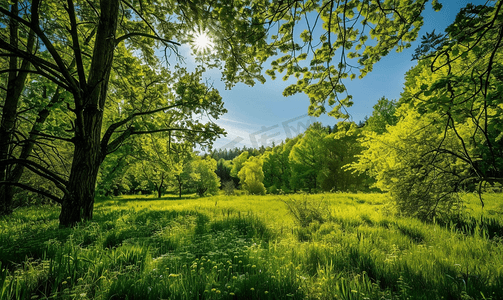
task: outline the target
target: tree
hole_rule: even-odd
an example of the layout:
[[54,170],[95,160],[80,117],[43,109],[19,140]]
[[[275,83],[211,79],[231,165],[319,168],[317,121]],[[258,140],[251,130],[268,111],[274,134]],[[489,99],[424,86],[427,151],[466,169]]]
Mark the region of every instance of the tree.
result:
[[467,5],[458,15],[455,22],[447,28],[445,37],[431,34],[424,38],[423,45],[417,50],[418,65],[407,73],[405,87],[396,113],[400,120],[396,126],[388,127],[388,132],[381,135],[369,134],[363,143],[367,148],[355,168],[375,176],[379,187],[390,192],[401,211],[428,220],[440,217],[447,217],[459,208],[458,192],[478,190],[480,196],[484,183],[503,182],[503,145],[501,141],[502,116],[501,53],[501,42],[503,38],[503,25],[500,20],[502,4],[500,0],[493,7]]
[[280,190],[284,192],[290,192],[290,186],[291,168],[289,160],[289,155],[293,147],[301,137],[299,136],[292,139],[288,139],[283,143],[274,147],[270,150],[265,152],[262,156],[263,161],[264,183],[265,187],[272,192]]
[[149,189],[154,189],[160,199],[162,195],[165,192],[169,182],[174,180],[173,175],[177,172],[174,170],[176,166],[173,162],[170,153],[170,142],[168,134],[163,134],[159,133],[155,135],[149,134],[136,137],[137,141],[135,142],[136,150],[131,154],[134,158],[128,172],[141,182],[143,187],[149,187]]
[[[503,4],[500,0],[492,7],[467,5],[457,16],[455,22],[446,29],[446,34],[439,38],[435,36],[424,37],[423,46],[416,51],[417,57],[421,59],[411,75],[417,78],[411,78],[402,102],[408,104],[422,114],[437,113],[444,130],[444,135],[453,135],[457,138],[461,151],[453,151],[440,141],[435,151],[437,155],[463,161],[467,169],[462,178],[465,186],[468,182],[478,187],[479,193],[485,184],[503,183],[503,143],[502,138],[503,121],[501,117],[503,111],[502,102],[503,58],[502,54],[503,26],[501,19]],[[420,84],[417,89],[412,84]]]
[[[0,112],[0,161],[14,158],[27,159],[31,154],[42,125],[49,115],[50,108],[61,101],[61,91],[57,89],[48,103],[35,106],[34,100],[28,110],[33,117],[32,125],[25,135],[21,134],[20,125],[15,126],[19,121],[19,109],[22,103],[21,99],[28,79],[31,65],[28,59],[9,55],[7,65],[1,70],[7,70],[4,87],[2,88],[1,99],[2,108]],[[12,213],[12,208],[15,186],[22,187],[28,187],[19,182],[23,174],[24,165],[17,165],[13,167],[0,163],[0,182],[9,182],[0,186],[0,215]],[[32,30],[23,31],[19,23],[14,17],[4,23],[2,35],[14,47],[22,49],[27,53],[32,53],[38,49],[35,42],[35,35]],[[10,5],[10,13],[14,16],[18,17],[24,12],[20,12],[20,3],[16,0]],[[44,89],[44,98],[47,93],[47,89]],[[39,191],[47,196],[47,192]],[[21,148],[17,153],[15,148]]]
[[364,175],[353,172],[347,169],[348,165],[356,161],[363,148],[359,140],[361,136],[361,130],[354,122],[339,122],[334,128],[334,132],[326,136],[323,140],[323,164],[318,176],[318,180],[320,188],[325,191],[350,191],[354,192],[368,190],[368,177]]
[[271,150],[266,151],[261,157],[263,161],[264,185],[269,192],[276,190],[282,186],[282,172],[280,164],[280,157],[279,150],[283,146],[275,147]]
[[220,185],[219,179],[215,172],[217,163],[214,159],[210,157],[202,158],[196,155],[190,163],[190,185],[195,189],[199,196],[210,195],[214,195],[218,193]]
[[[417,67],[409,73],[404,94],[399,104],[417,111],[421,114],[438,114],[434,125],[442,128],[444,138],[440,140],[432,152],[448,161],[457,160],[462,166],[457,173],[457,189],[478,189],[482,206],[484,204],[481,193],[485,184],[503,183],[503,143],[501,139],[503,126],[501,101],[503,92],[501,83],[503,78],[502,54],[503,24],[501,20],[503,3],[498,0],[493,7],[468,5],[458,14],[454,23],[447,28],[445,36],[431,34],[423,38],[422,46],[416,50],[416,58],[420,59]],[[456,141],[457,148],[452,148],[447,141],[449,136],[453,136]]]
[[318,188],[319,182],[318,177],[325,161],[324,160],[325,154],[324,150],[323,140],[327,135],[326,129],[319,123],[315,123],[310,126],[299,140],[293,147],[289,155],[289,160],[291,168],[291,186],[295,189],[307,188],[310,193]]
[[[44,46],[43,51],[31,53],[21,46],[4,39],[0,39],[0,48],[6,56],[24,58],[32,64],[35,75],[45,77],[73,95],[73,100],[68,106],[68,113],[73,115],[71,137],[54,137],[74,144],[72,168],[66,179],[28,160],[16,161],[2,159],[2,166],[21,163],[32,166],[57,185],[64,194],[60,219],[61,225],[72,225],[83,219],[91,219],[94,199],[95,183],[100,165],[107,154],[113,151],[130,135],[151,132],[159,129],[176,130],[172,127],[148,128],[136,127],[138,118],[176,108],[185,109],[185,113],[200,109],[211,111],[211,107],[197,108],[201,92],[188,99],[188,95],[181,95],[177,101],[167,102],[165,107],[144,107],[118,120],[102,132],[104,117],[110,107],[108,97],[110,79],[116,65],[127,67],[139,61],[128,57],[115,57],[117,53],[133,52],[136,48],[142,54],[143,60],[152,66],[155,61],[153,49],[157,46],[164,46],[168,51],[180,43],[170,40],[175,37],[184,42],[195,24],[199,24],[199,18],[213,20],[211,26],[219,27],[220,38],[226,38],[227,43],[219,45],[211,58],[219,57],[226,66],[224,74],[229,86],[241,80],[251,83],[254,78],[260,78],[255,62],[245,58],[250,57],[246,36],[240,34],[240,41],[234,34],[242,32],[261,34],[263,27],[252,27],[248,18],[236,16],[232,18],[216,10],[206,10],[205,6],[188,2],[180,3],[162,2],[145,6],[140,2],[116,1],[89,1],[76,3],[70,0],[62,5],[56,1],[35,1],[24,3],[23,14],[17,14],[8,9],[4,3],[0,8],[1,19],[18,23],[24,32],[32,32]],[[187,122],[186,127],[205,135],[209,142],[212,137],[223,132],[216,127]],[[54,28],[67,28],[68,30],[50,30],[43,24],[54,24]],[[190,86],[189,82],[195,82],[193,77],[183,85]],[[179,17],[179,21],[170,21],[175,16]],[[250,12],[247,17],[253,17],[256,12]],[[219,116],[216,110],[211,116]],[[2,180],[2,185],[10,184]]]
[[256,156],[250,156],[244,163],[241,169],[238,174],[242,187],[251,194],[258,195],[264,195],[266,192],[263,182],[264,178],[264,174],[262,169],[263,161],[260,157]]
[[396,108],[396,101],[391,99],[391,101],[384,97],[383,97],[378,100],[377,105],[374,105],[372,115],[366,120],[365,125],[366,130],[370,130],[380,134],[384,133],[387,129],[386,130],[387,126],[393,126],[398,122],[398,118],[395,114]]
[[389,191],[400,212],[426,220],[448,217],[459,208],[459,199],[455,193],[460,190],[462,182],[461,177],[464,167],[462,161],[453,156],[446,157],[439,155],[434,151],[440,142],[450,149],[460,149],[458,141],[452,133],[444,137],[442,126],[432,125],[439,114],[421,115],[410,109],[401,119],[396,126],[388,127],[388,131],[380,135],[375,132],[368,132],[362,144],[365,148],[357,163],[353,163],[352,168],[375,178],[377,187],[384,191]]
[[220,178],[220,182],[224,183],[225,182],[232,181],[231,172],[232,168],[231,161],[226,160],[222,158],[219,158],[217,162],[217,166],[216,173],[219,178]]
[[247,151],[243,151],[239,156],[235,157],[232,161],[232,168],[230,174],[232,177],[237,178],[240,171],[244,164],[247,160],[249,156],[249,152]]
[[188,170],[190,169],[190,165],[191,161],[196,154],[193,153],[193,146],[189,143],[172,143],[170,153],[169,153],[173,167],[174,184],[178,190],[179,199],[182,197],[182,193],[184,186],[188,184],[190,179],[190,175]]

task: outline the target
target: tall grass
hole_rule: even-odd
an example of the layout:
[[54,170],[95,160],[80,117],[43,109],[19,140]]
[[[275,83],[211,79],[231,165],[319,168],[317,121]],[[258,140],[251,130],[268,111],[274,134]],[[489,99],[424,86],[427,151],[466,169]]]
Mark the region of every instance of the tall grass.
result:
[[503,252],[501,207],[499,195],[487,195],[484,211],[477,206],[478,198],[465,194],[465,213],[455,220],[438,220],[434,223],[423,223],[414,219],[399,217],[388,204],[386,194],[324,194],[320,195],[268,196],[223,196],[178,200],[161,200],[148,198],[103,200],[97,202],[94,220],[71,229],[58,228],[56,207],[22,208],[0,222],[0,299],[345,299],[503,299]]

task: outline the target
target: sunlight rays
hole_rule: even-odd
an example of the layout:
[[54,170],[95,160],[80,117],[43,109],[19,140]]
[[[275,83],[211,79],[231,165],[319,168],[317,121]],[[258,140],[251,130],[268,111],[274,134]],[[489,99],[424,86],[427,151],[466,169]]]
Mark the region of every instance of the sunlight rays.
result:
[[207,30],[201,30],[201,29],[194,31],[191,35],[190,41],[191,47],[195,54],[207,54],[212,51],[215,45],[212,40],[209,36]]

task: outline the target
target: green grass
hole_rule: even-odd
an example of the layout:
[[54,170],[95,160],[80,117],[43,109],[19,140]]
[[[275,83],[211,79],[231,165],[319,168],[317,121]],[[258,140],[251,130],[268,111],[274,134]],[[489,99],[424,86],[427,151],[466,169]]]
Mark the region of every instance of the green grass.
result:
[[58,225],[59,208],[48,206],[17,209],[13,215],[0,220],[0,299],[503,299],[503,205],[501,194],[484,195],[485,209],[481,208],[477,195],[464,195],[466,209],[458,218],[447,221],[438,220],[432,224],[397,216],[384,194],[320,194],[315,195],[255,196],[218,196],[206,198],[187,197],[181,200],[169,197],[158,199],[147,196],[97,200],[94,220],[71,229],[60,229]]

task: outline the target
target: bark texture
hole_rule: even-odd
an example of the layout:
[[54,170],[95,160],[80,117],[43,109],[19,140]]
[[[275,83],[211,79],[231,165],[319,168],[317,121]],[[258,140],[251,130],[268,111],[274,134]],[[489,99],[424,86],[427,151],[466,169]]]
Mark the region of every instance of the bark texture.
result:
[[[62,200],[62,207],[59,219],[61,226],[72,226],[84,220],[92,219],[96,181],[99,168],[106,154],[106,147],[101,146],[101,132],[104,108],[107,94],[109,78],[114,55],[115,41],[120,0],[101,0],[100,5],[100,20],[98,26],[89,75],[87,83],[83,82],[83,77],[80,78],[78,90],[74,91],[76,120],[76,129],[74,142],[75,146],[71,171],[67,187],[68,193]],[[84,68],[78,64],[77,68]]]

